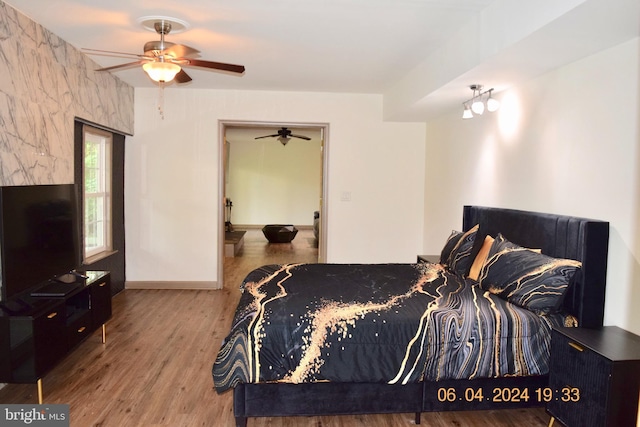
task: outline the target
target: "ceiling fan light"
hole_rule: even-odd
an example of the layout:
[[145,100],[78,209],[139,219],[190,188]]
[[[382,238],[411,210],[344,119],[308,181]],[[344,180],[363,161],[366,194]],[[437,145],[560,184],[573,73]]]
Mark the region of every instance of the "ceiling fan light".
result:
[[165,62],[160,61],[156,62],[149,62],[144,64],[143,67],[144,71],[148,74],[151,79],[157,82],[168,82],[174,79],[177,73],[180,72],[181,68],[180,66],[172,62]]
[[278,139],[282,144],[284,147],[289,142],[291,138],[283,136],[279,136]]

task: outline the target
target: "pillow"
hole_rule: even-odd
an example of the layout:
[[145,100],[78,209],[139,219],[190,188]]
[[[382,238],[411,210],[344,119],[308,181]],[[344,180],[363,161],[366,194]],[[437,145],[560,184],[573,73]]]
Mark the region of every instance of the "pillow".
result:
[[447,260],[446,265],[450,270],[460,275],[466,276],[473,261],[472,255],[476,236],[480,225],[476,225],[460,236],[456,244],[451,251]]
[[539,314],[547,314],[558,310],[562,302],[563,296],[576,272],[581,266],[580,262],[574,260],[555,258],[521,247],[509,241],[499,234],[491,246],[486,261],[480,270],[478,281],[481,288],[499,296],[504,299]]
[[483,266],[487,258],[490,249],[495,239],[489,235],[486,235],[482,245],[470,268],[468,277],[473,280],[477,281],[481,267]]
[[460,238],[464,233],[460,232],[453,229],[447,240],[441,252],[440,259],[440,264],[446,265],[452,250],[457,245]]
[[[482,245],[475,258],[470,268],[469,273],[467,277],[477,282],[480,270],[486,261],[489,251],[495,239],[491,235],[486,235]],[[527,249],[537,253],[541,253],[541,249],[535,249],[527,248]]]

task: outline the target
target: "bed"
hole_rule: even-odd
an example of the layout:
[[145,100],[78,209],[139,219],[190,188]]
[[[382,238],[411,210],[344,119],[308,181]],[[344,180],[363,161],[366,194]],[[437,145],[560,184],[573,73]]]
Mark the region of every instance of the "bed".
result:
[[246,427],[248,417],[383,413],[414,413],[418,425],[421,412],[545,406],[538,391],[546,387],[551,328],[558,325],[597,328],[603,322],[609,227],[607,222],[560,215],[475,206],[464,206],[462,230],[452,232],[443,247],[439,263],[393,264],[296,264],[264,266],[251,272],[243,282],[243,292],[230,333],[225,339],[213,367],[214,386],[221,393],[233,390],[236,426]]

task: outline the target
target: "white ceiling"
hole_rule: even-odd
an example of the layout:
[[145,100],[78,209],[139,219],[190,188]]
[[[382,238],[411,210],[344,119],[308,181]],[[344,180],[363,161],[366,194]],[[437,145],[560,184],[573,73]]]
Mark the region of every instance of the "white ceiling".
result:
[[[247,71],[241,76],[193,68],[185,69],[194,80],[184,85],[173,84],[169,89],[190,88],[365,93],[384,94],[385,118],[396,120],[423,120],[452,108],[461,108],[461,103],[472,95],[467,85],[477,83],[500,90],[556,67],[640,35],[640,0],[248,0],[186,0],[182,1],[150,0],[7,0],[11,5],[76,47],[140,53],[145,42],[160,39],[157,34],[142,28],[140,17],[161,16],[177,18],[190,24],[184,32],[168,34],[166,40],[201,50],[201,59],[244,65]],[[135,87],[154,87],[140,67],[114,72],[118,77]],[[91,56],[102,67],[131,61],[122,58]]]

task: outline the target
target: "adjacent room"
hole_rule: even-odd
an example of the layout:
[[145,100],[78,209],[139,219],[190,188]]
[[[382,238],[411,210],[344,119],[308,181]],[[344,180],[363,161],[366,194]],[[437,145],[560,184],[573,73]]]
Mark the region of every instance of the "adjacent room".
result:
[[71,426],[410,426],[639,426],[640,379],[640,140],[640,3],[636,0],[564,0],[532,2],[506,0],[228,1],[51,0],[0,0],[0,291],[0,406],[59,408]]
[[[312,249],[320,247],[320,210],[323,192],[323,136],[326,131],[322,126],[303,127],[299,125],[288,127],[275,123],[271,125],[233,122],[224,124],[224,161],[220,179],[224,179],[225,209],[225,257],[245,256],[243,249],[245,241],[256,243],[287,243],[304,248]],[[290,252],[290,262],[297,262],[296,257]],[[274,248],[291,249],[284,245],[275,245]]]

